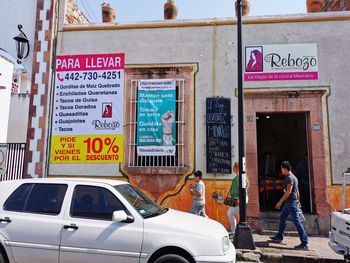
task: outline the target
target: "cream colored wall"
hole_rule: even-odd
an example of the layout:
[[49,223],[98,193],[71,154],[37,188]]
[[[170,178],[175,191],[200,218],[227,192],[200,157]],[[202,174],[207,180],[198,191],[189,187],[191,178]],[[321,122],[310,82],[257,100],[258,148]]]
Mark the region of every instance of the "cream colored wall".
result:
[[13,65],[14,64],[1,56],[0,57],[0,143],[7,143],[7,137],[8,125],[10,110],[11,89],[12,85]]
[[36,15],[37,0],[12,0],[10,1],[0,1],[0,22],[1,28],[0,47],[16,58],[16,51],[15,42],[13,39],[13,37],[17,36],[20,32],[17,27],[19,23],[23,26],[22,30],[26,35],[29,40],[30,46],[30,51],[29,56],[25,59],[23,59],[22,64],[31,77],[32,72],[33,52],[34,42],[34,38]]
[[10,117],[8,123],[8,134],[7,143],[26,143],[27,135],[28,115],[29,103],[30,97],[29,99],[29,94],[23,93],[18,94],[11,94],[10,111]]
[[[233,160],[237,159],[238,152],[237,137],[237,102],[234,91],[237,86],[236,35],[236,26],[233,21],[225,19],[218,19],[217,23],[222,25],[216,27],[216,93],[213,88],[213,44],[215,28],[213,20],[159,22],[157,27],[153,23],[120,25],[112,27],[100,25],[86,30],[86,26],[81,28],[74,26],[67,27],[70,31],[59,32],[57,54],[120,53],[126,53],[126,64],[198,63],[198,71],[195,84],[195,103],[196,125],[195,136],[196,168],[205,171],[206,164],[205,147],[205,98],[212,96],[222,96],[231,98],[231,110],[233,117],[232,135],[233,155]],[[244,45],[261,44],[285,44],[316,43],[318,48],[319,70],[319,80],[313,81],[245,82],[245,88],[262,88],[305,87],[317,89],[319,86],[330,87],[331,93],[328,100],[331,163],[333,182],[340,183],[339,177],[340,173],[350,166],[350,125],[347,114],[349,91],[348,76],[350,56],[348,49],[350,26],[350,12],[317,14],[307,14],[295,16],[260,17],[247,18],[243,30],[243,39]],[[51,165],[49,174],[100,175],[115,175],[119,173],[117,165],[81,165],[73,167],[69,165]],[[327,114],[326,108],[323,114]]]

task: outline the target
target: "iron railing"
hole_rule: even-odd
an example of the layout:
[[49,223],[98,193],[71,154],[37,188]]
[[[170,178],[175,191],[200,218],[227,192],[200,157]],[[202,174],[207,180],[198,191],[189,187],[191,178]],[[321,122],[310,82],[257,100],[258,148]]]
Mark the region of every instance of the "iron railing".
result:
[[8,143],[7,146],[7,155],[6,162],[7,166],[6,173],[2,174],[0,174],[0,181],[22,179],[23,175],[24,167],[24,159],[25,155],[26,145],[25,143]]

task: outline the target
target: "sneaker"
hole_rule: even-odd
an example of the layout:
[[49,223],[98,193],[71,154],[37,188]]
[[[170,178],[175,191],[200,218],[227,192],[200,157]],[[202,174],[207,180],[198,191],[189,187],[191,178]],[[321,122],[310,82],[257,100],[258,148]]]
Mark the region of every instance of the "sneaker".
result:
[[310,251],[310,249],[308,245],[306,244],[300,244],[294,247],[296,250],[301,250]]
[[270,236],[270,241],[274,242],[272,243],[282,244],[282,240],[280,239],[276,236],[272,236],[271,238]]

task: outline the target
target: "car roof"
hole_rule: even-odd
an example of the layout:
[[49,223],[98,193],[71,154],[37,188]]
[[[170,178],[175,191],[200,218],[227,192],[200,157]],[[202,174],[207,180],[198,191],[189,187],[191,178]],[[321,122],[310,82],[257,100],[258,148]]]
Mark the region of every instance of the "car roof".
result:
[[100,183],[107,184],[113,186],[118,185],[127,184],[127,182],[119,180],[109,179],[99,178],[95,178],[75,177],[74,178],[68,177],[53,177],[49,178],[29,178],[10,181],[6,181],[8,182],[27,183],[66,183],[70,182],[81,183]]

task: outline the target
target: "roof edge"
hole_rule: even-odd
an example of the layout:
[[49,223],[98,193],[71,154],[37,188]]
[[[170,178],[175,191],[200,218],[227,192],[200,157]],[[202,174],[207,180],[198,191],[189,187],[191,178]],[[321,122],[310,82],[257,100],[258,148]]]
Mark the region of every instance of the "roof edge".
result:
[[[237,18],[207,18],[205,19],[189,19],[181,20],[162,20],[141,22],[137,22],[113,24],[105,24],[101,23],[97,24],[86,24],[68,25],[64,25],[62,30],[63,32],[70,31],[82,31],[105,30],[116,30],[135,29],[158,28],[188,27],[212,26],[213,25],[237,25]],[[327,12],[284,15],[245,17],[244,16],[242,22],[247,25],[252,24],[290,23],[307,22],[345,21],[350,19],[350,11],[339,11],[337,12]]]

